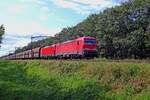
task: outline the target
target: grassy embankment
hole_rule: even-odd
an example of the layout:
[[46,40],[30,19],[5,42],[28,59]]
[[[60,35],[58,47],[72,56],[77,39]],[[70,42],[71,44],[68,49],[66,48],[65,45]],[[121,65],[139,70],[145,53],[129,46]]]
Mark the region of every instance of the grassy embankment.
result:
[[136,61],[121,61],[117,62],[115,61],[101,60],[97,62],[86,62],[80,61],[78,62],[46,61],[0,61],[0,100],[132,100],[150,100],[150,64],[146,62]]

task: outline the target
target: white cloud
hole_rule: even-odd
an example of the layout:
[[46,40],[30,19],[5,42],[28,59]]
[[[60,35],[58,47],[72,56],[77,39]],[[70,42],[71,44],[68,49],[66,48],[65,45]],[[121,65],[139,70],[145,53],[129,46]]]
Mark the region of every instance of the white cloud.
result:
[[98,7],[102,8],[111,7],[115,5],[117,5],[111,0],[71,0],[77,3],[83,4],[87,5],[92,8],[98,8]]
[[52,1],[54,4],[63,8],[68,8],[78,12],[79,13],[84,14],[88,14],[92,12],[93,10],[97,10],[95,11],[100,10],[106,8],[116,6],[114,5],[118,5],[119,4],[112,1],[114,0],[52,0]]
[[45,21],[48,20],[48,15],[41,15],[40,18],[41,21]]
[[[20,5],[22,5],[26,6],[26,10],[29,6],[30,4],[30,9],[27,10],[30,10],[32,6],[34,8],[39,8],[39,12],[40,11],[47,13],[50,13],[50,8],[49,10],[48,3],[46,1],[42,0],[20,0]],[[10,6],[10,8],[11,8],[11,7]]]
[[43,10],[41,11],[48,12],[50,11],[48,7],[47,6],[43,6],[41,9]]
[[20,0],[20,2],[25,3],[29,3],[41,5],[47,5],[47,3],[43,0]]
[[[120,4],[113,1],[115,0],[19,0],[23,3],[27,3],[26,4],[32,3],[33,5],[40,6],[43,11],[48,12],[50,11],[50,8],[48,6],[48,2],[50,1],[56,5],[63,8],[68,8],[73,10],[81,14],[89,14],[94,11],[99,11],[105,8],[113,7],[114,6],[119,5]],[[126,0],[122,0],[124,1]]]
[[78,12],[80,13],[84,12],[82,13],[86,13],[87,12],[83,9],[81,9],[80,4],[72,2],[73,1],[60,0],[53,0],[52,2],[56,5],[61,7],[64,8],[69,8]]
[[24,9],[25,11],[26,7],[25,5],[13,5],[7,9],[8,13],[15,14],[17,14],[23,12]]
[[52,36],[53,35],[60,31],[62,29],[57,29],[46,27],[41,24],[37,22],[31,21],[20,21],[22,22],[16,21],[8,21],[10,22],[5,22],[6,32],[12,35],[12,34],[17,35],[21,35],[23,36],[30,35],[38,33],[48,34]]

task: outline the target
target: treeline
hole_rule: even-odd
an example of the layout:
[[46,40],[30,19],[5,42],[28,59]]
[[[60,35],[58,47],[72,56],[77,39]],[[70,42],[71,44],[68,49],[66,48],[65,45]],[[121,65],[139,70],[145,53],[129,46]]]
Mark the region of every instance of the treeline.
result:
[[[64,28],[61,32],[57,34],[53,37],[50,37],[47,39],[36,42],[33,43],[33,47],[44,46],[72,39],[83,36],[92,36],[97,38],[99,47],[99,53],[100,57],[103,57],[115,59],[133,58],[137,59],[148,58],[150,57],[150,0],[128,0],[130,1],[124,3],[120,6],[112,7],[114,8],[109,8],[98,14],[93,14],[91,15],[86,19],[82,22],[73,27]],[[28,45],[21,49],[18,49],[17,52],[24,50],[30,49],[31,45],[31,44]]]

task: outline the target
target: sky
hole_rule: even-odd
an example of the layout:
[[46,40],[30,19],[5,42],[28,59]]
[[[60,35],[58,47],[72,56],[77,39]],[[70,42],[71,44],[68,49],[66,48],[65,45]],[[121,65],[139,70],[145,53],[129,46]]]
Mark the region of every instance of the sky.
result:
[[4,36],[3,37],[3,42],[1,45],[0,52],[0,56],[8,54],[10,52],[14,52],[15,48],[22,47],[26,45],[31,41],[30,38],[32,36],[44,35],[45,36],[54,36],[55,34],[60,32],[63,28],[68,27],[74,26],[85,19],[91,14],[97,13],[104,10],[104,9],[119,5],[120,3],[126,1],[124,0],[2,0],[0,4],[0,25],[4,24],[6,31]]

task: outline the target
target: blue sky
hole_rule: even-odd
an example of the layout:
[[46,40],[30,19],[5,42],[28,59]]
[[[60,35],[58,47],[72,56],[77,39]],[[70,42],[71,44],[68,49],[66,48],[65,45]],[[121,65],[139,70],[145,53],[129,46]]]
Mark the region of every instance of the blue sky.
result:
[[98,12],[110,7],[118,5],[122,2],[126,1],[124,0],[2,0],[0,4],[0,24],[4,24],[4,25],[6,29],[6,33],[3,40],[3,44],[1,45],[0,52],[0,56],[4,55],[9,53],[9,51],[14,51],[15,47],[22,47],[26,45],[30,42],[30,36],[32,35],[36,36],[37,35],[45,35],[52,36],[57,33],[60,32],[62,28],[69,27],[76,25],[78,23],[87,18],[87,16],[93,13],[98,13]]

